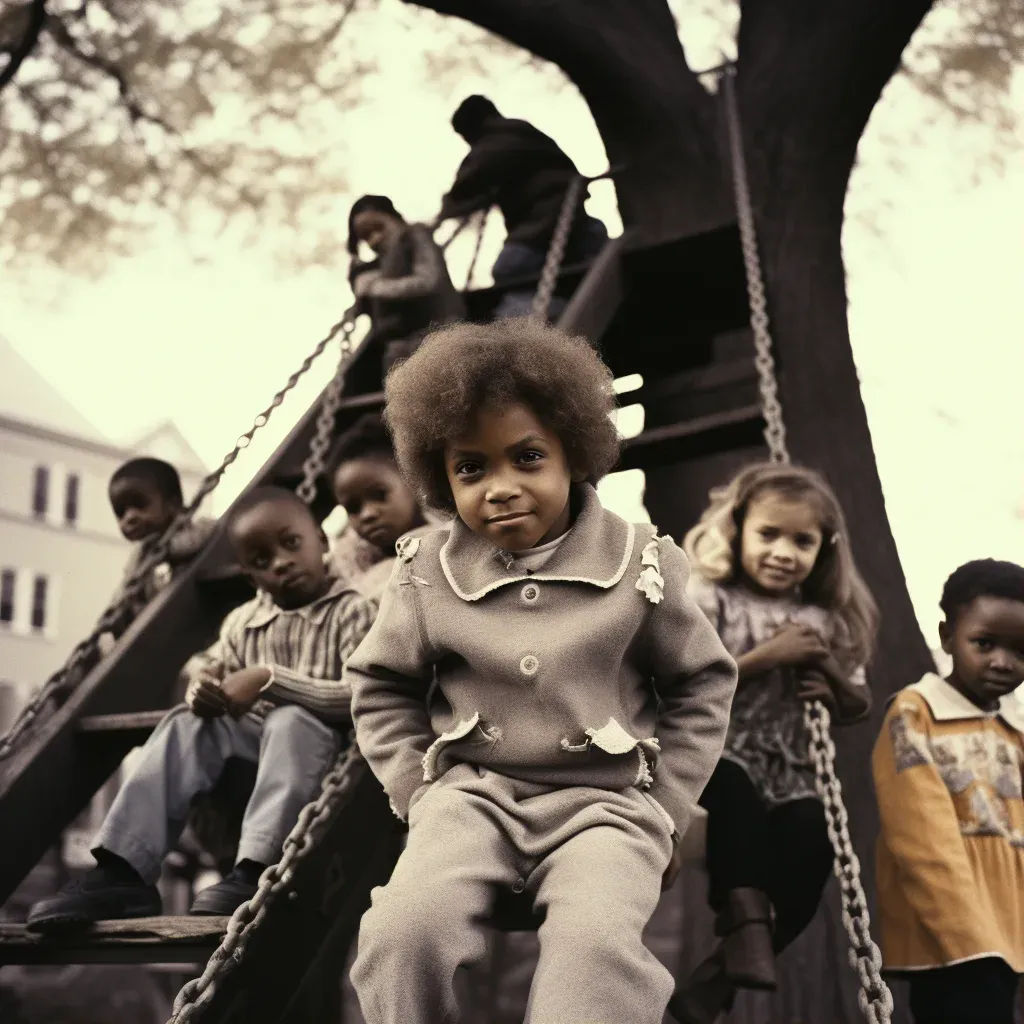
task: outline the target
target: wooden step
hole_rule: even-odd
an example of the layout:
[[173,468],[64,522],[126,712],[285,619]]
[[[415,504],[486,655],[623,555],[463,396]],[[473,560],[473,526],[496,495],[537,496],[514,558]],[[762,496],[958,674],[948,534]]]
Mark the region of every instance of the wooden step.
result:
[[757,444],[762,440],[763,420],[760,404],[750,404],[646,431],[625,441],[622,456],[616,471],[668,464],[718,452]]
[[0,923],[0,965],[153,963],[168,964],[197,964],[206,962],[227,930],[229,917],[160,916],[125,920],[100,921],[86,931],[64,936],[44,936],[28,931],[24,924]]
[[130,739],[137,744],[144,743],[155,728],[168,713],[167,709],[128,713],[95,715],[83,717],[78,723],[78,731],[82,734],[97,735],[119,734],[119,738]]

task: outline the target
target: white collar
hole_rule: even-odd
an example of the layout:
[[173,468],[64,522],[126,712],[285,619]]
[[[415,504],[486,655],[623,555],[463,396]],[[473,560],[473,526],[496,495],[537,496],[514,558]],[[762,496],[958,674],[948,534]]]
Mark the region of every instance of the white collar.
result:
[[1009,726],[1024,735],[1024,713],[1019,706],[1014,693],[1003,696],[996,711],[987,712],[979,708],[950,684],[935,673],[927,673],[920,681],[908,688],[920,694],[928,705],[936,721],[951,721],[969,719],[1000,717]]

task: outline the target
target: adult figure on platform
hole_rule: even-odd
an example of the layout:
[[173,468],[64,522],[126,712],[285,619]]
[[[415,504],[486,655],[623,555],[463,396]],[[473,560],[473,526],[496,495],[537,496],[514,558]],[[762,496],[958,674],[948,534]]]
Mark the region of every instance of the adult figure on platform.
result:
[[[540,276],[568,187],[579,171],[555,141],[524,120],[505,118],[488,98],[474,94],[463,101],[452,116],[452,127],[471,146],[443,203],[439,220],[465,216],[496,205],[502,211],[507,233],[505,243],[492,269],[495,286],[504,287],[517,279]],[[581,209],[586,192],[582,193],[563,264],[579,263],[594,257],[609,239],[604,224]],[[533,289],[507,291],[494,314],[499,317],[530,314]],[[548,314],[555,318],[565,306],[565,299],[554,299]]]

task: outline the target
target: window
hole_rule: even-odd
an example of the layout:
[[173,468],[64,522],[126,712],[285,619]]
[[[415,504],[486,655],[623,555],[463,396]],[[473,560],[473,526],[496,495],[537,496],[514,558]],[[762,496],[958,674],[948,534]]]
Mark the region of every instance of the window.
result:
[[32,509],[35,517],[41,519],[46,519],[49,501],[49,469],[44,466],[38,466],[35,471]]
[[37,575],[34,580],[32,601],[31,624],[33,631],[44,631],[46,624],[48,581],[45,576]]
[[65,497],[65,523],[69,526],[77,525],[79,512],[80,480],[79,475],[71,473],[67,475]]
[[16,572],[11,569],[4,569],[0,574],[0,623],[9,626],[14,622],[14,602],[16,579]]

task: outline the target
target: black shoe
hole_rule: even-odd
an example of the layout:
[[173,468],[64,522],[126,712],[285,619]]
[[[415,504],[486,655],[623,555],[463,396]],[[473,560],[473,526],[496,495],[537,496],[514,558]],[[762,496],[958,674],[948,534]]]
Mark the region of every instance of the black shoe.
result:
[[220,882],[201,891],[196,897],[190,909],[191,915],[231,916],[237,908],[254,897],[259,886],[251,880],[251,875],[235,868]]
[[27,929],[36,932],[54,932],[84,928],[99,920],[139,918],[160,915],[162,911],[161,897],[156,887],[137,880],[115,877],[101,868],[94,868],[81,878],[66,885],[55,895],[34,904],[29,911],[26,922]]

